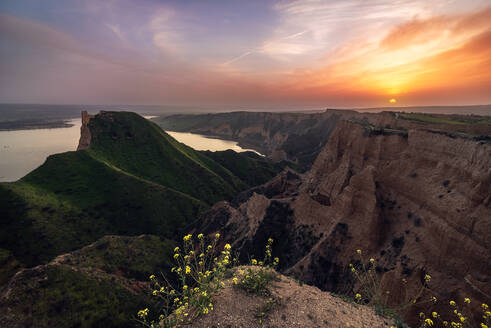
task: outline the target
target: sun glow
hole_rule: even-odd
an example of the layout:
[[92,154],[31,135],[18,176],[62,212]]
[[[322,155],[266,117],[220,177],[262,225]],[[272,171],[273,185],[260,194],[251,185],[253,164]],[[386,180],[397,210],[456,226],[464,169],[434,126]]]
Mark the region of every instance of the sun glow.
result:
[[388,101],[392,104],[394,104],[398,101],[394,98],[392,98]]

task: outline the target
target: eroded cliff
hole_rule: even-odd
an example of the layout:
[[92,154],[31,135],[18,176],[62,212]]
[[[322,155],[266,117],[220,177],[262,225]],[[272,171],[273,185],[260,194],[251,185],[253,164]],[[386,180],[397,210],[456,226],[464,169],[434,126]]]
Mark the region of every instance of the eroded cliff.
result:
[[315,160],[310,171],[302,175],[286,171],[269,183],[239,195],[233,203],[218,203],[205,216],[205,222],[199,228],[208,232],[220,228],[243,254],[251,253],[259,255],[267,237],[273,237],[278,242],[275,252],[282,260],[282,270],[323,289],[342,292],[350,280],[346,267],[357,261],[355,249],[363,249],[365,256],[375,258],[382,281],[382,288],[390,293],[389,302],[397,302],[402,296],[402,277],[408,281],[409,290],[414,292],[421,286],[424,274],[430,273],[433,277],[430,287],[440,300],[461,299],[465,296],[486,302],[490,302],[491,242],[491,148],[489,143],[466,137],[458,137],[447,131],[433,131],[426,129],[379,129],[368,123],[339,121],[330,136],[328,142]]

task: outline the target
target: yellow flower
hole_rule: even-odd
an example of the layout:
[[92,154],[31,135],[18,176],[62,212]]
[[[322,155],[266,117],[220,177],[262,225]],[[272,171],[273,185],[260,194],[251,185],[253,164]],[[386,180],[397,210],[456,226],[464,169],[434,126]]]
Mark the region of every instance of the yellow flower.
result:
[[375,262],[374,258],[370,258],[369,262],[373,264]]
[[149,312],[149,310],[150,309],[146,308],[143,310],[138,311],[138,317],[142,318],[143,319],[147,317]]
[[185,272],[186,274],[190,274],[191,270],[192,269],[188,266],[185,267]]
[[216,233],[215,238],[218,239],[220,238],[220,233]]
[[470,302],[471,302],[469,298],[465,298],[464,301],[464,303],[470,304]]
[[448,303],[452,306],[456,306],[456,302],[452,300]]
[[431,319],[427,318],[426,320],[425,318],[425,324],[427,324],[429,326],[433,326],[433,321]]
[[356,253],[361,255],[362,253],[361,249],[357,249],[356,252]]
[[480,326],[482,327],[480,328],[488,328],[488,326],[483,323],[482,322]]
[[268,239],[268,244],[272,244],[273,243],[273,239],[271,238]]
[[424,318],[425,316],[426,315],[422,312],[420,312],[419,315],[420,318]]
[[205,297],[207,296],[207,292],[205,291],[204,291],[200,294]]
[[487,310],[488,309],[488,305],[484,303],[482,305],[483,310]]
[[185,236],[184,235],[183,239],[185,242],[190,240],[192,237],[192,236],[193,235],[189,234]]
[[257,260],[256,259],[252,259],[251,261],[252,265],[257,265]]
[[175,254],[174,255],[174,259],[177,259],[179,256],[179,254],[177,253]]
[[433,296],[431,299],[433,303],[436,303],[437,302],[437,298]]
[[199,233],[197,237],[199,238],[197,239],[201,239],[205,236],[201,233],[200,234]]
[[227,243],[226,245],[225,243],[224,249],[228,251],[231,249],[231,245]]
[[174,251],[175,253],[179,251],[179,247],[175,247]]
[[425,282],[428,282],[426,283],[430,282],[431,278],[432,277],[428,274],[427,273],[424,277]]
[[155,279],[155,275],[151,274],[153,275],[150,275],[149,279],[151,280]]
[[432,312],[432,316],[435,318],[439,317],[438,316],[438,313],[436,312]]
[[355,299],[359,301],[360,301],[362,297],[361,294],[357,293],[355,296]]
[[233,282],[236,286],[238,282],[238,279],[235,277],[233,278]]
[[188,286],[186,285],[185,286],[184,284],[183,289],[185,292],[188,288]]

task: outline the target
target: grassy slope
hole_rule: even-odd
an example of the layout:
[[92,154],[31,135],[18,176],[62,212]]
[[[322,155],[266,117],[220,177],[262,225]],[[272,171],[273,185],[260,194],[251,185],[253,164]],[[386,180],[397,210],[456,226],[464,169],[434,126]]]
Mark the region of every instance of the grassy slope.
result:
[[59,254],[79,248],[107,234],[135,235],[145,233],[169,237],[198,217],[201,212],[207,208],[206,204],[183,194],[157,184],[142,180],[114,169],[94,159],[85,151],[77,151],[50,156],[43,165],[19,181],[14,183],[0,185],[0,247],[11,250],[19,260],[29,266],[44,263]]
[[18,326],[54,327],[135,327],[134,319],[139,309],[146,307],[153,303],[149,296],[149,291],[142,284],[130,279],[148,280],[148,275],[160,271],[167,272],[172,254],[173,242],[153,236],[146,235],[137,237],[106,236],[93,244],[69,255],[59,264],[51,264],[22,272],[15,279],[10,287],[9,298],[0,299],[0,320],[15,322]]
[[92,242],[107,234],[133,235],[152,234],[170,238],[194,220],[213,202],[231,197],[252,185],[264,183],[281,169],[264,160],[232,152],[210,153],[198,152],[178,142],[164,132],[156,125],[133,113],[111,112],[91,119],[92,143],[89,149],[50,156],[44,164],[17,182],[0,184],[0,247],[11,251],[24,266],[32,266],[47,262],[57,255],[77,249]]
[[284,167],[286,163],[278,164],[272,163],[263,157],[252,152],[237,153],[232,150],[227,150],[225,151],[218,151],[214,152],[208,151],[203,151],[202,153],[228,169],[243,181],[250,186],[256,186],[264,183],[268,181],[278,174]]
[[[92,144],[89,149],[50,156],[44,164],[17,182],[0,184],[0,263],[8,263],[8,268],[0,271],[0,282],[4,283],[22,266],[28,267],[48,262],[58,255],[73,251],[67,263],[42,267],[47,278],[40,286],[35,285],[36,277],[22,276],[21,287],[13,292],[19,299],[0,306],[0,318],[3,307],[11,308],[14,322],[20,320],[27,325],[64,327],[119,326],[129,325],[131,316],[148,301],[145,296],[134,296],[125,287],[126,278],[146,280],[149,274],[168,270],[174,238],[183,234],[182,230],[194,220],[214,201],[227,198],[255,184],[264,183],[278,172],[280,168],[257,156],[225,152],[209,153],[196,151],[176,141],[155,125],[132,113],[112,113],[110,120],[94,118],[91,122]],[[153,234],[159,237],[132,238],[128,237],[104,237],[91,246],[75,251],[109,234],[132,235]]]
[[487,125],[491,124],[491,119],[485,116],[453,115],[436,115],[421,113],[402,113],[398,115],[401,119],[410,120],[427,123],[439,124],[462,125]]
[[244,189],[248,186],[222,166],[198,152],[178,142],[162,130],[155,124],[134,113],[124,112],[116,113],[111,112],[102,117],[96,117],[90,121],[89,126],[92,133],[91,145],[89,150],[94,157],[110,163],[127,172],[185,193],[211,204],[217,201],[229,198],[239,191]]

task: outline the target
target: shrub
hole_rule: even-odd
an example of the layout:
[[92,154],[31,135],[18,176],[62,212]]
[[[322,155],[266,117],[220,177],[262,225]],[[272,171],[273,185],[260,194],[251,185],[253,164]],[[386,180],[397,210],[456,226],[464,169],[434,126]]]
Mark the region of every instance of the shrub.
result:
[[471,300],[468,298],[464,298],[463,305],[460,305],[453,300],[449,301],[449,315],[443,317],[438,313],[433,311],[429,315],[422,312],[419,314],[420,320],[420,327],[422,328],[438,326],[454,328],[486,328],[490,327],[491,321],[491,313],[487,304],[480,304],[480,310],[476,311],[481,313],[480,320],[476,320],[472,314]]
[[421,297],[428,289],[428,285],[431,280],[431,276],[427,274],[424,276],[424,280],[416,295],[409,295],[407,291],[407,282],[405,278],[402,279],[402,283],[405,289],[403,298],[398,304],[389,306],[388,301],[390,292],[382,290],[379,277],[376,272],[376,262],[374,258],[370,258],[367,262],[363,257],[362,251],[359,248],[356,252],[359,261],[358,265],[349,264],[349,269],[355,280],[358,284],[356,289],[353,289],[354,297],[355,301],[360,304],[372,305],[378,314],[394,318],[397,318],[400,313],[408,308],[408,307],[436,301],[435,296],[421,301]]
[[[144,326],[154,328],[160,327],[169,328],[178,325],[190,325],[194,319],[201,315],[205,315],[214,310],[213,297],[217,291],[225,286],[225,280],[232,278],[231,280],[234,286],[243,290],[260,295],[269,295],[268,285],[276,276],[274,269],[279,263],[279,258],[272,259],[272,248],[273,240],[269,238],[266,247],[264,259],[260,261],[251,258],[252,267],[246,270],[238,269],[233,274],[232,266],[237,264],[237,259],[232,259],[230,243],[225,245],[222,251],[218,251],[217,244],[220,236],[218,232],[213,239],[206,244],[204,235],[200,234],[195,238],[191,235],[186,235],[183,239],[183,246],[175,248],[173,257],[176,264],[171,270],[177,277],[178,284],[174,288],[165,276],[158,278],[153,275],[149,276],[153,287],[152,294],[160,300],[160,312],[157,319],[149,319],[152,317],[148,308],[139,311],[137,321]],[[266,302],[264,309],[260,309],[257,317],[260,323],[277,302],[274,298],[270,303]]]
[[271,252],[273,241],[273,239],[269,238],[266,247],[264,259],[259,261],[253,258],[249,263],[253,266],[246,269],[248,271],[240,270],[237,271],[238,275],[234,279],[235,286],[249,293],[255,293],[253,294],[268,296],[270,293],[268,287],[275,278],[276,276],[274,269],[278,264],[279,260],[278,258],[272,259]]
[[227,243],[221,252],[217,252],[217,243],[220,236],[218,232],[213,239],[206,244],[204,234],[199,234],[196,241],[192,235],[186,235],[183,239],[183,249],[176,246],[173,257],[176,264],[170,271],[177,275],[178,285],[174,288],[164,275],[161,280],[151,274],[150,279],[154,289],[152,294],[160,299],[161,311],[157,320],[150,320],[148,308],[139,311],[137,321],[147,327],[173,327],[179,324],[190,324],[197,316],[206,314],[213,310],[212,296],[224,285],[223,281],[226,273],[233,261],[231,255],[231,246]]

